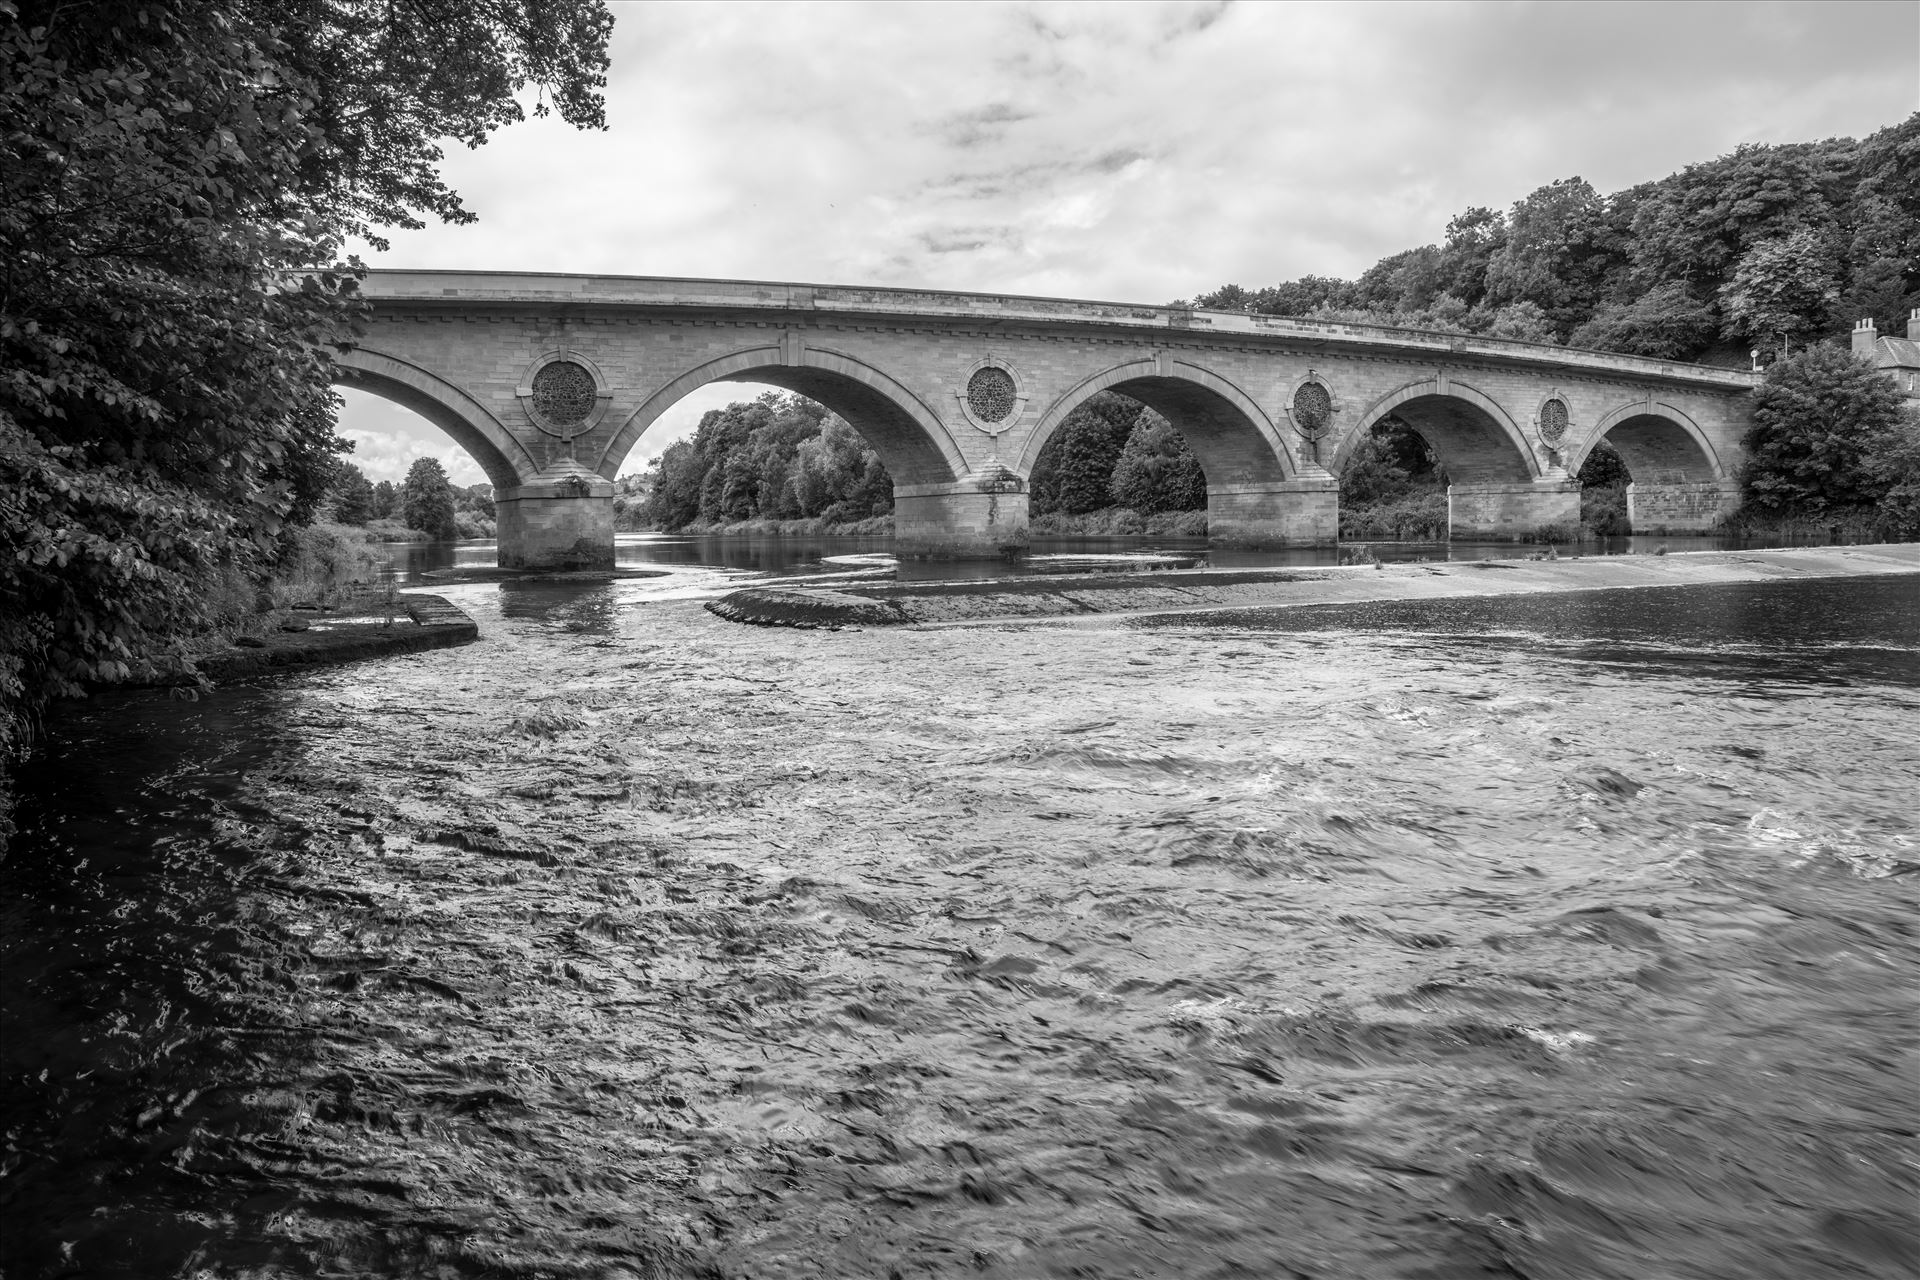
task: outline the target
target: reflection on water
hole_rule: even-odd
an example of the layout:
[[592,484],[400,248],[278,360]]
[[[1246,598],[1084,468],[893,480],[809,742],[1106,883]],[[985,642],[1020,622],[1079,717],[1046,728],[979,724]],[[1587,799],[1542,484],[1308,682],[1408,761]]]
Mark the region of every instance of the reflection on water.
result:
[[1916,1022],[1920,612],[1911,577],[1329,607],[1095,627],[803,632],[726,625],[648,580],[445,587],[483,626],[477,645],[290,677],[190,704],[133,695],[79,706],[25,784],[21,835],[0,873],[4,992],[0,1265],[10,1280],[73,1275],[498,1277],[1285,1276],[1445,1278],[1906,1277],[1916,1270]]
[[[1338,565],[1342,549],[1332,547],[1247,550],[1210,547],[1204,538],[1156,537],[1035,538],[1027,554],[1001,562],[893,560],[891,537],[763,536],[703,536],[639,533],[616,535],[616,563],[625,566],[714,571],[722,575],[843,573],[854,569],[887,574],[905,581],[949,580],[1098,569],[1133,570],[1144,557],[1163,567],[1210,566],[1220,568],[1305,567]],[[410,585],[432,582],[422,575],[434,569],[493,567],[498,555],[492,541],[379,544],[378,553],[392,558]],[[1561,548],[1563,554],[1606,555],[1734,549],[1781,545],[1774,541],[1702,536],[1606,538]],[[1530,555],[1540,549],[1512,543],[1454,541],[1443,543],[1358,542],[1383,561],[1472,560]]]

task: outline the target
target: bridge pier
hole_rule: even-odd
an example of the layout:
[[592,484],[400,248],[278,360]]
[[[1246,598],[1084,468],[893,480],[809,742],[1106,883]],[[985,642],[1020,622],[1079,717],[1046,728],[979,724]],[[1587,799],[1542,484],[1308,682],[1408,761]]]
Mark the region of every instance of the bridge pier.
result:
[[1002,558],[1022,550],[1028,545],[1029,496],[1017,478],[1006,472],[1003,476],[990,475],[953,484],[894,486],[894,550],[899,558],[953,560]]
[[525,569],[611,569],[614,563],[613,483],[567,459],[527,483],[496,491],[495,498],[499,567]]
[[1738,483],[1733,481],[1633,481],[1628,482],[1626,494],[1628,525],[1633,533],[1695,533],[1711,531],[1739,505]]
[[1448,486],[1449,529],[1454,537],[1518,541],[1528,539],[1545,526],[1556,526],[1572,536],[1580,521],[1580,484],[1559,473],[1528,482],[1476,482]]
[[1284,482],[1208,485],[1208,538],[1214,544],[1239,547],[1329,545],[1338,541],[1338,479],[1316,467]]

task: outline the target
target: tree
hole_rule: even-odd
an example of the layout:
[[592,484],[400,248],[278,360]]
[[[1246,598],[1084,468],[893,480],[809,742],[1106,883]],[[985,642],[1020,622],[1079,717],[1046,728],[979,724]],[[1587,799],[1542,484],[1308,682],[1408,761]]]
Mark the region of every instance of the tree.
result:
[[1342,508],[1364,508],[1398,501],[1413,493],[1444,490],[1445,482],[1436,458],[1426,440],[1402,420],[1389,416],[1376,425],[1354,450],[1341,475],[1340,500]]
[[1068,414],[1040,452],[1031,475],[1031,508],[1034,514],[1080,514],[1104,508],[1113,502],[1109,484],[1126,442],[1144,410],[1138,402],[1105,391],[1092,396]]
[[689,440],[680,440],[669,446],[657,459],[657,477],[646,499],[645,518],[656,527],[669,530],[681,528],[698,520],[700,490],[706,466]]
[[1895,427],[1870,447],[1863,459],[1863,465],[1872,484],[1881,490],[1876,504],[1882,527],[1887,537],[1905,539],[1920,537],[1920,415],[1908,410],[1902,413]]
[[1705,292],[1714,292],[1732,278],[1739,261],[1757,244],[1782,239],[1799,229],[1828,232],[1836,223],[1835,204],[1845,202],[1846,158],[1837,147],[1824,144],[1749,145],[1721,158],[1692,166],[1654,185],[1638,203],[1632,225],[1631,252],[1635,267],[1649,285],[1679,279]]
[[18,727],[41,701],[154,664],[169,637],[207,622],[204,588],[222,573],[263,573],[332,482],[337,452],[331,347],[347,338],[358,315],[354,265],[337,263],[348,236],[378,240],[381,226],[473,218],[437,175],[438,137],[476,144],[523,113],[519,93],[581,127],[599,127],[609,14],[598,0],[485,0],[450,7],[417,0],[0,0],[0,480],[0,644],[0,751],[22,741]]
[[407,527],[427,533],[434,539],[451,539],[457,536],[456,510],[453,495],[446,471],[438,460],[431,458],[419,458],[412,464],[401,488],[401,503]]
[[372,518],[375,493],[373,485],[356,465],[342,463],[332,490],[334,501],[334,518],[342,524],[362,525]]
[[1130,435],[1111,476],[1110,493],[1115,503],[1142,513],[1204,509],[1208,500],[1204,473],[1182,436],[1161,415],[1145,409]]
[[371,518],[384,520],[394,518],[399,508],[399,491],[392,482],[383,480],[374,485],[371,503]]
[[1835,261],[1827,244],[1813,231],[1802,227],[1783,238],[1758,243],[1741,258],[1730,283],[1721,291],[1729,336],[1785,345],[1804,339],[1825,327],[1838,296]]
[[1558,342],[1558,336],[1546,311],[1538,304],[1530,300],[1522,300],[1504,305],[1486,314],[1486,333],[1491,337],[1549,344]]
[[1584,486],[1621,486],[1631,482],[1631,476],[1623,460],[1615,449],[1604,439],[1594,444],[1575,478]]
[[1837,327],[1849,327],[1859,319],[1872,319],[1881,333],[1903,334],[1906,318],[1915,305],[1920,305],[1920,295],[1910,292],[1906,281],[1907,263],[1891,257],[1877,257],[1866,260],[1854,274],[1850,286],[1832,313]]
[[1685,283],[1673,281],[1658,286],[1630,302],[1609,304],[1573,331],[1567,342],[1571,346],[1672,360],[1693,359],[1713,341],[1718,325],[1712,306],[1695,298]]
[[1873,504],[1885,494],[1891,477],[1869,465],[1869,458],[1891,455],[1890,442],[1901,426],[1900,397],[1890,380],[1842,348],[1818,344],[1771,364],[1753,400],[1752,425],[1742,441],[1748,457],[1740,479],[1746,499],[1757,506],[1789,514],[1816,515],[1831,508]]

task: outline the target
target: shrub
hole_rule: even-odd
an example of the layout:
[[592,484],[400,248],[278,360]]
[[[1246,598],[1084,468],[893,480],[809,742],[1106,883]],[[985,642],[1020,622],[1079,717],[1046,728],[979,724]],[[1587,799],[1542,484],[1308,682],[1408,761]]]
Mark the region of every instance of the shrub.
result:
[[1156,413],[1142,412],[1113,470],[1109,488],[1114,502],[1145,514],[1201,509],[1207,505],[1206,479],[1197,460],[1178,431]]
[[1897,455],[1901,420],[1900,401],[1891,381],[1846,350],[1825,345],[1811,347],[1771,365],[1755,394],[1751,426],[1743,439],[1748,458],[1740,478],[1746,502],[1771,511],[1816,515],[1827,508],[1871,505],[1889,491],[1891,469],[1869,464],[1869,457]]

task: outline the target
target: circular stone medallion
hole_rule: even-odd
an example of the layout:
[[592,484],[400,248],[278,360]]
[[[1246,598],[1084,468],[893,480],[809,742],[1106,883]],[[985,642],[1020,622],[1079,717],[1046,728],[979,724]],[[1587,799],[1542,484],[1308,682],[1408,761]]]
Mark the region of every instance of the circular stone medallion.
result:
[[585,422],[595,407],[597,392],[596,384],[589,370],[577,362],[562,359],[549,362],[535,374],[532,383],[532,407],[548,423],[557,428],[572,427]]
[[1569,411],[1564,401],[1556,398],[1546,401],[1542,406],[1539,417],[1539,432],[1543,441],[1549,445],[1556,445],[1567,431],[1569,423]]
[[1331,422],[1333,410],[1331,396],[1324,386],[1316,382],[1307,382],[1298,388],[1293,399],[1292,416],[1297,429],[1305,436],[1317,437],[1325,433]]
[[976,418],[985,423],[996,423],[1005,420],[1013,410],[1016,397],[1015,383],[1008,371],[994,366],[987,366],[976,371],[969,380],[967,391],[968,406]]

